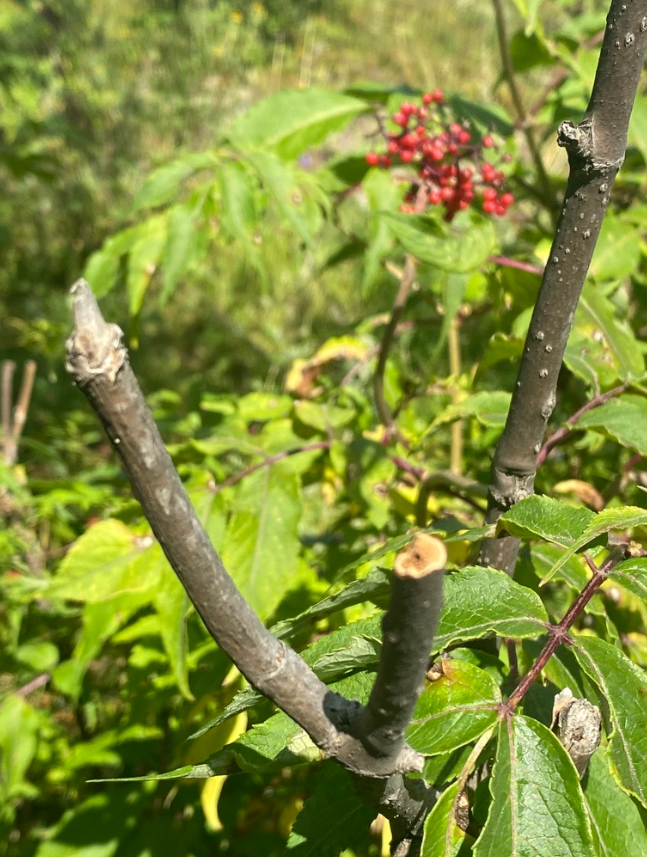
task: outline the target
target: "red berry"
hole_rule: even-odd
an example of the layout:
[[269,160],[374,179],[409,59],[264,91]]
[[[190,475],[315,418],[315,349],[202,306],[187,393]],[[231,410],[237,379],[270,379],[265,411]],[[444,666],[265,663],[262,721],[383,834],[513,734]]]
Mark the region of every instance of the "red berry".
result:
[[495,189],[490,187],[488,187],[483,190],[483,196],[484,200],[496,200],[497,196],[497,193]]
[[423,94],[422,98],[423,104],[428,105],[434,101],[433,94],[429,92]]
[[465,145],[471,141],[471,136],[469,132],[462,130],[458,136],[459,143]]
[[486,182],[490,182],[494,180],[496,175],[496,172],[492,164],[485,162],[481,169],[481,174],[483,178]]
[[484,200],[482,208],[485,213],[491,214],[495,213],[496,209],[496,203],[491,200]]
[[387,168],[391,166],[392,164],[392,160],[389,156],[385,155],[381,155],[379,159],[379,163],[381,167]]
[[373,152],[368,152],[365,157],[366,162],[371,166],[375,166],[380,162],[380,157],[377,153]]
[[414,152],[405,148],[404,150],[400,152],[400,157],[403,162],[407,163],[411,162],[414,156]]
[[444,98],[443,92],[439,89],[435,89],[430,95],[431,97],[431,101],[436,102],[443,102]]
[[510,192],[502,194],[500,200],[501,204],[507,207],[514,203],[514,197]]
[[441,200],[441,191],[435,189],[428,194],[428,201],[433,205],[438,204]]
[[390,154],[394,154],[398,152],[400,147],[399,142],[393,139],[388,142],[387,150]]
[[419,141],[415,135],[411,133],[407,133],[402,137],[401,144],[404,147],[410,149],[414,149],[417,145]]
[[400,111],[403,114],[407,116],[415,112],[416,108],[410,102],[406,101],[401,104]]
[[392,117],[392,121],[397,125],[404,127],[408,124],[408,116],[401,111],[395,113]]
[[448,202],[454,199],[455,193],[454,189],[450,187],[443,187],[440,193],[441,199],[446,202]]
[[494,140],[491,135],[485,135],[482,140],[482,144],[484,148],[492,148],[494,145]]

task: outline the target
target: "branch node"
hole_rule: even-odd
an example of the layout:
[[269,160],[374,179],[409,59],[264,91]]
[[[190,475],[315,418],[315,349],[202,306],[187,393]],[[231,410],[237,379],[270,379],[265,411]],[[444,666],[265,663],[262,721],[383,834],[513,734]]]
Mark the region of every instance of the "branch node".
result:
[[123,333],[118,325],[106,322],[88,283],[83,279],[78,279],[70,289],[73,300],[74,333],[68,338],[66,345],[67,351],[66,369],[81,387],[97,376],[105,375],[113,384],[127,357],[127,351],[121,340]]

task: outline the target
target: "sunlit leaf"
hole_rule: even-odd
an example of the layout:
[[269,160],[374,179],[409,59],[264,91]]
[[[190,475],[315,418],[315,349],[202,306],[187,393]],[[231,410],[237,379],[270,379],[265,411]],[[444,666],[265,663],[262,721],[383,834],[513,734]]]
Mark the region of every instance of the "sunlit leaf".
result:
[[570,758],[554,734],[538,721],[522,716],[517,716],[501,723],[496,758],[490,785],[492,801],[486,824],[474,848],[474,857],[546,857],[555,853],[567,857],[597,857],[593,845],[590,825],[577,773]]
[[573,650],[582,668],[599,688],[606,701],[611,730],[609,734],[613,761],[623,786],[638,798],[643,805],[647,807],[647,674],[633,663],[615,646],[599,638],[581,636],[577,638]]
[[497,528],[517,537],[542,539],[569,548],[595,519],[595,513],[585,508],[575,507],[565,502],[544,496],[533,495],[516,504],[499,518]]
[[333,762],[326,762],[323,767],[316,782],[312,795],[308,798],[293,827],[287,843],[285,854],[297,857],[336,857],[344,849],[349,847],[368,827],[375,816],[375,810],[361,800],[348,773]]
[[455,273],[466,273],[474,270],[484,263],[493,251],[497,239],[491,221],[485,220],[475,223],[465,223],[462,228],[455,227],[445,232],[434,219],[426,216],[382,211],[379,216],[384,219],[393,233],[407,251],[420,260],[443,270]]
[[448,752],[475,740],[495,724],[497,718],[496,705],[502,700],[499,686],[488,673],[465,661],[448,659],[441,661],[442,675],[427,685],[418,700],[413,716],[406,733],[407,739],[413,748],[426,755]]
[[299,90],[280,91],[257,103],[236,119],[230,127],[228,135],[235,145],[273,150],[283,158],[290,159],[322,143],[330,133],[343,127],[354,117],[368,109],[368,105],[363,101],[341,93],[322,89],[310,88]]

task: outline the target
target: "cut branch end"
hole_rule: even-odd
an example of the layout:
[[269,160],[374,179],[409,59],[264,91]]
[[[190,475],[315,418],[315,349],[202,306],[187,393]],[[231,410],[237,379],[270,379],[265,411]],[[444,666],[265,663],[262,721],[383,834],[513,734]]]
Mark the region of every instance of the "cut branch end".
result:
[[394,562],[394,572],[401,578],[422,578],[430,574],[444,569],[447,562],[447,551],[443,542],[437,538],[420,532],[408,546],[397,555]]

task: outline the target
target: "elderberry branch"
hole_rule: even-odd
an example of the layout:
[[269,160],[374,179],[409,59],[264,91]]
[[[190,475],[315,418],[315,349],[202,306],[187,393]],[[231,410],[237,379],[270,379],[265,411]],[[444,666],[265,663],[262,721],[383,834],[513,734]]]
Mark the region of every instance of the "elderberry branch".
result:
[[507,700],[500,705],[499,710],[502,715],[510,715],[534,683],[554,653],[561,644],[569,642],[569,631],[582,613],[586,606],[599,589],[614,566],[626,557],[626,546],[618,546],[611,551],[600,567],[596,566],[589,556],[585,554],[586,561],[592,571],[592,576],[583,589],[577,596],[562,619],[557,625],[548,626],[548,640],[532,666]]

